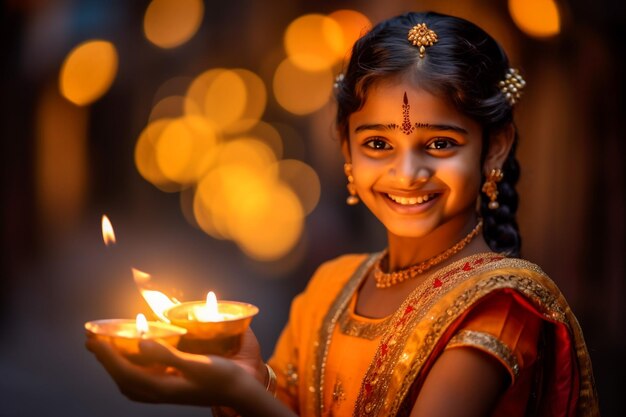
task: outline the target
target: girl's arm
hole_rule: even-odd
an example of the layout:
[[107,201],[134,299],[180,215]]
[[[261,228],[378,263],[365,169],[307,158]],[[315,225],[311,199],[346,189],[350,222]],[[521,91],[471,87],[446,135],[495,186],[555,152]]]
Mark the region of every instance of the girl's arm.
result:
[[510,378],[504,366],[494,358],[477,349],[463,348],[445,350],[439,359],[435,363],[426,378],[411,412],[411,417],[478,417],[488,416],[509,382]]

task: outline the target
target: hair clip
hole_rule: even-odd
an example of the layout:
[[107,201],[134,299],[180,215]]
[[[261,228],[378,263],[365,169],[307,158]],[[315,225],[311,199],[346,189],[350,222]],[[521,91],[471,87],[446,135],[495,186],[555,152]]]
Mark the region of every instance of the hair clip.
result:
[[411,28],[408,33],[408,40],[415,46],[419,47],[419,57],[423,58],[425,54],[425,46],[431,46],[438,41],[437,34],[432,30],[427,28],[426,23],[419,23]]
[[335,78],[333,86],[335,90],[339,89],[344,80],[345,76],[343,73],[339,73]]
[[518,70],[514,68],[509,68],[505,76],[504,80],[499,82],[499,87],[502,93],[504,94],[507,101],[511,106],[515,105],[518,99],[520,99],[522,91],[526,84],[526,83],[522,76],[520,75]]

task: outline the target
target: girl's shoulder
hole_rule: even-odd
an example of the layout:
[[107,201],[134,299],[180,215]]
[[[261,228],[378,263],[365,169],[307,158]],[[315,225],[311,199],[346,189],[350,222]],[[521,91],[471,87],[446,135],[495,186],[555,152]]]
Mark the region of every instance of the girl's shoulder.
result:
[[487,253],[470,256],[456,262],[440,272],[436,279],[446,284],[449,289],[445,297],[453,304],[458,304],[460,298],[468,304],[472,304],[492,294],[504,292],[515,294],[526,300],[546,316],[560,321],[564,320],[569,307],[562,293],[555,282],[535,263],[519,258],[511,258],[495,253]]

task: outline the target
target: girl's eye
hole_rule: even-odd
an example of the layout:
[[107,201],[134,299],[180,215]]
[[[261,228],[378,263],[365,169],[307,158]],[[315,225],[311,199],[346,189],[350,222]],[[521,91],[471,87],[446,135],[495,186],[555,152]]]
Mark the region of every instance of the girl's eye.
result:
[[434,150],[441,150],[450,149],[455,146],[457,144],[448,139],[437,139],[433,141],[427,146],[427,149]]
[[377,150],[388,150],[392,149],[390,145],[385,141],[381,139],[371,139],[366,142],[365,145],[370,148]]

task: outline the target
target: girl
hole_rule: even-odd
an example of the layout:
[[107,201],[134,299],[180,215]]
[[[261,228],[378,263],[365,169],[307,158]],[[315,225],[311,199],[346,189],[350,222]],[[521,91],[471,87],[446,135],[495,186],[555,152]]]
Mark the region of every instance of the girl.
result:
[[263,364],[255,337],[250,331],[238,356],[229,359],[188,354],[152,342],[141,345],[145,356],[170,366],[173,372],[156,375],[132,364],[107,345],[88,338],[87,347],[94,352],[127,396],[138,401],[212,405],[216,414],[262,416],[551,416],[599,415],[590,361],[579,325],[556,285],[535,265],[519,258],[520,239],[516,222],[518,165],[515,156],[517,137],[512,114],[525,83],[494,39],[469,21],[435,13],[409,13],[382,22],[356,42],[345,75],[338,77],[335,89],[338,106],[337,127],[342,143],[350,204],[364,203],[387,229],[388,248],[381,253],[346,255],[321,265],[304,292],[294,300],[288,323],[267,366]]

